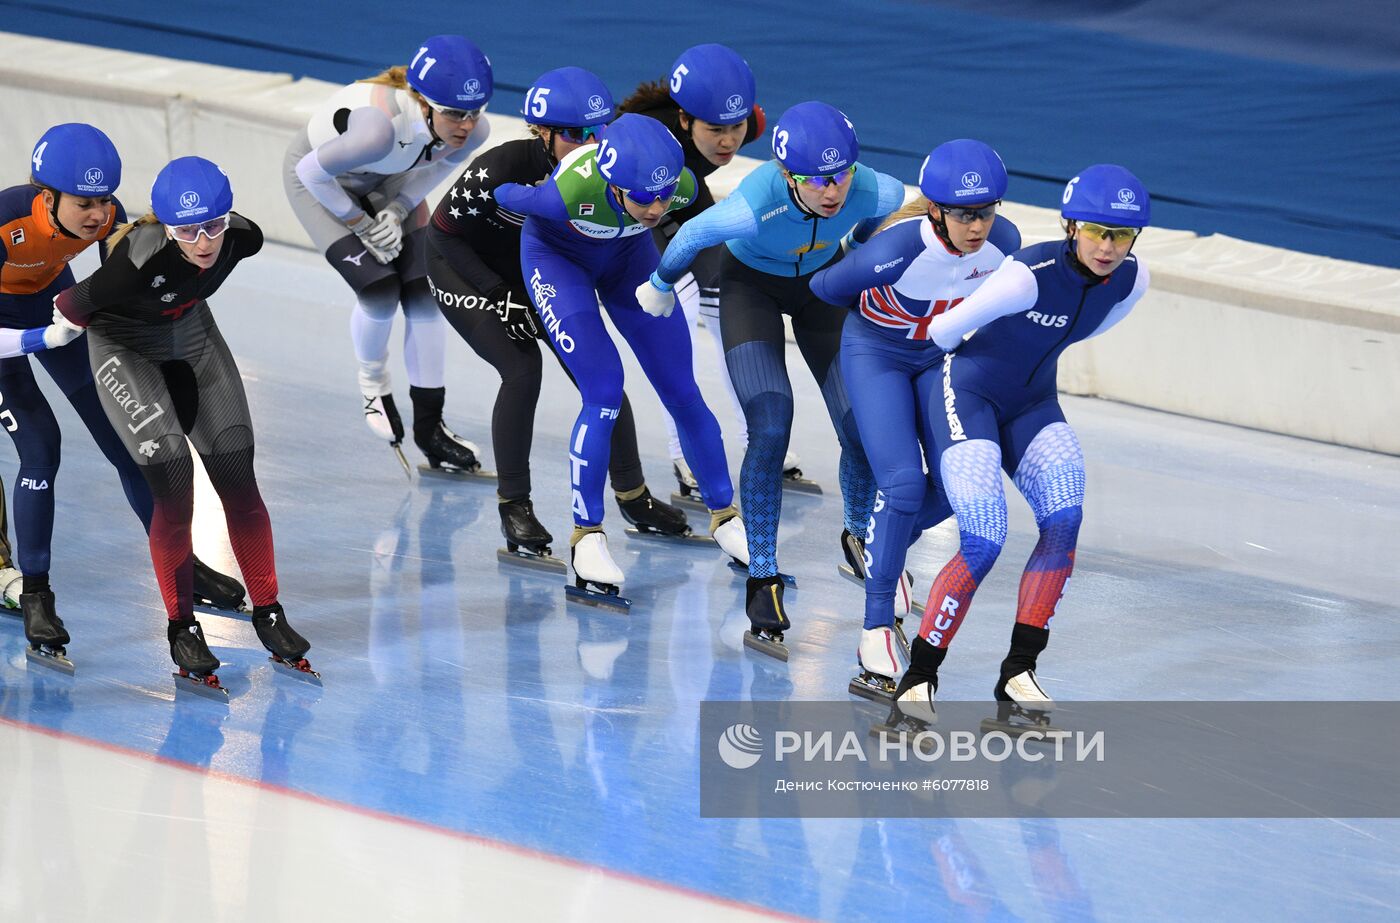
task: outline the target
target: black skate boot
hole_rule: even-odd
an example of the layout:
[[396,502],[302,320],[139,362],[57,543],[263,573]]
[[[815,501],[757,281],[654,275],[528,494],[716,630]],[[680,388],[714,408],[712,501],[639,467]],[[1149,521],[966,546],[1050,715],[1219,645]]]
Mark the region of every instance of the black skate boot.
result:
[[678,489],[672,493],[671,500],[672,504],[691,508],[699,512],[708,510],[698,484],[686,461],[682,458],[673,460],[673,472],[677,481]]
[[314,671],[304,656],[311,645],[291,627],[280,604],[274,604],[269,606],[255,606],[252,619],[255,631],[259,640],[270,653],[269,660],[284,673],[320,685],[320,674]]
[[184,692],[228,703],[228,690],[221,684],[215,672],[220,667],[220,661],[210,650],[205,640],[202,628],[192,615],[168,622],[167,634],[173,660],[179,669],[172,675],[176,681],[177,696]]
[[790,658],[784,641],[784,632],[790,628],[791,624],[783,606],[784,583],[780,577],[748,577],[746,592],[746,613],[751,623],[751,629],[745,633],[744,642],[745,646],[785,662]]
[[1035,675],[1036,660],[1048,643],[1049,630],[1017,622],[1013,629],[1009,653],[1002,663],[999,678],[994,690],[998,711],[996,719],[983,720],[982,725],[983,732],[1000,731],[1016,737],[1028,732],[1052,730],[1049,717],[1055,703],[1042,689]]
[[72,675],[74,671],[74,665],[66,656],[66,645],[70,640],[70,636],[56,612],[54,594],[49,589],[35,592],[22,593],[19,598],[23,618],[25,633],[30,645],[25,654],[30,662]]
[[875,725],[871,731],[871,736],[879,737],[885,734],[902,735],[916,735],[927,730],[937,721],[934,700],[938,685],[938,673],[948,649],[936,647],[920,636],[916,636],[911,643],[910,663],[896,687],[890,712],[884,723]]
[[839,573],[849,580],[863,586],[866,574],[864,559],[864,542],[862,538],[853,534],[848,530],[843,528],[840,541],[845,563],[838,566]]
[[[865,555],[865,544],[863,538],[843,528],[840,541],[846,563],[837,566],[839,573],[848,580],[863,587],[866,578]],[[913,598],[913,585],[912,574],[906,570],[901,583],[896,589],[896,634],[907,656],[909,644],[903,628],[904,617],[902,613],[905,608],[917,615],[922,616],[925,606]]]
[[237,579],[214,570],[196,557],[193,557],[193,593],[195,609],[213,614],[246,614],[245,588]]
[[448,429],[442,419],[442,411],[445,398],[445,388],[429,388],[409,387],[414,409],[414,441],[427,460],[427,464],[418,466],[421,474],[457,479],[495,479],[494,472],[484,471],[479,460],[480,449],[472,443],[458,436]]
[[405,472],[406,477],[412,479],[412,470],[402,448],[405,430],[392,394],[385,394],[380,396],[363,395],[365,419],[372,431],[382,438],[386,438]]
[[626,530],[628,535],[634,537],[689,541],[699,544],[711,545],[712,541],[708,536],[698,535],[691,529],[685,512],[677,507],[664,503],[653,496],[644,484],[632,492],[616,494],[617,503],[623,517],[633,527]]
[[563,560],[553,555],[551,545],[553,537],[534,515],[532,502],[528,497],[514,500],[499,500],[498,506],[501,520],[501,531],[506,543],[506,548],[498,550],[498,560],[505,563],[521,564],[530,567],[561,574],[566,573],[567,566]]

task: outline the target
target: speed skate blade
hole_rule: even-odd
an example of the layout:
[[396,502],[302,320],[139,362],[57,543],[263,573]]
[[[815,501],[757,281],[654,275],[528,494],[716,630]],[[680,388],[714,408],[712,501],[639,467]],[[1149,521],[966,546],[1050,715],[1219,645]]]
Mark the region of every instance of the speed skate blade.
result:
[[699,512],[709,512],[702,499],[696,494],[687,495],[683,494],[678,491],[673,491],[671,495],[671,504]]
[[843,563],[838,566],[838,570],[841,576],[858,586],[864,587],[865,583],[864,579],[856,574],[853,568],[848,564]]
[[182,675],[178,672],[171,672],[175,683],[177,699],[184,697],[196,697],[208,699],[226,705],[229,701],[228,690],[219,683],[216,676],[211,676],[213,684],[192,675]]
[[712,537],[691,531],[684,534],[671,534],[645,530],[634,527],[628,527],[625,531],[629,537],[657,543],[706,546],[712,548],[716,547],[716,543]]
[[499,563],[550,574],[564,575],[567,571],[567,564],[563,560],[552,555],[544,555],[521,551],[511,551],[506,548],[498,548],[497,557]]
[[309,663],[302,661],[306,666],[305,670],[297,665],[270,655],[268,659],[278,673],[301,682],[318,687],[322,687],[321,674],[311,669]]
[[[796,579],[793,575],[779,572],[778,576],[787,588],[792,589],[798,589],[798,584]],[[747,578],[748,574],[748,568],[732,559],[728,563],[729,568],[739,574]]]
[[903,660],[907,664],[911,658],[910,643],[903,627],[902,619],[896,619],[893,630],[894,637],[903,655]]
[[252,613],[249,607],[244,603],[235,608],[219,607],[208,601],[195,601],[192,607],[194,611],[207,614],[247,620],[251,620]]
[[25,650],[27,660],[31,663],[70,676],[74,675],[75,666],[65,655],[56,652],[39,650],[30,647]]
[[891,681],[869,681],[860,677],[856,677],[851,680],[848,686],[848,693],[881,704],[888,705],[893,704],[895,684]]
[[791,476],[785,473],[782,478],[781,485],[784,492],[807,495],[823,496],[823,490],[820,484],[812,480],[801,477],[800,474]]
[[580,588],[571,584],[565,584],[566,601],[574,602],[599,608],[610,609],[625,613],[630,612],[631,600],[618,594],[606,593],[600,591]]
[[401,444],[397,443],[391,443],[391,449],[395,452],[397,459],[401,465],[406,477],[412,482],[412,469],[403,451]]
[[789,658],[788,648],[783,642],[761,636],[750,630],[745,632],[744,639],[744,646],[753,650],[786,663]]
[[495,484],[497,480],[497,472],[481,468],[469,471],[464,469],[442,467],[434,468],[427,464],[418,464],[418,471],[421,476],[453,481],[475,481]]
[[1064,732],[1050,724],[1049,713],[1045,712],[1023,710],[1011,703],[998,703],[998,717],[985,719],[979,724],[983,734],[998,732],[1017,738],[1032,733],[1046,735],[1047,742]]

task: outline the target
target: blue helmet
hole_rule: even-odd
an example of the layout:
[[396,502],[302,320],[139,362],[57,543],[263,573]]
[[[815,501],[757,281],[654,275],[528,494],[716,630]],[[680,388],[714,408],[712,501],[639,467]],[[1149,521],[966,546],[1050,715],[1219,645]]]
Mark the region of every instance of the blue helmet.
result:
[[680,144],[663,123],[653,118],[635,113],[628,113],[621,116],[604,130],[596,156],[600,173],[613,185],[625,190],[642,190],[663,195],[678,184],[684,169],[684,154]]
[[233,197],[228,178],[222,169],[210,161],[195,155],[174,159],[158,173],[151,191],[152,211],[161,223],[173,226],[201,223],[224,215],[232,210]]
[[569,66],[549,71],[537,78],[525,96],[522,113],[528,124],[558,127],[584,127],[608,124],[614,112],[614,99],[608,88],[597,75],[581,67]]
[[940,144],[926,158],[919,173],[919,187],[922,194],[932,202],[949,205],[982,204],[994,202],[1004,197],[1008,183],[1007,172],[1000,157],[991,147],[980,141],[969,139],[959,139]]
[[468,110],[482,107],[490,100],[494,89],[492,68],[488,57],[473,43],[460,35],[439,35],[425,39],[407,68],[407,79],[410,86],[426,99],[442,107]]
[[90,125],[82,123],[66,123],[50,127],[34,147],[31,157],[32,175],[40,184],[63,193],[81,196],[103,196],[112,194],[121,182],[121,161],[114,145],[105,133]]
[[706,122],[724,125],[745,121],[754,107],[755,78],[747,62],[730,48],[719,44],[701,44],[686,50],[673,64],[669,82],[670,97],[687,113]]
[[1062,200],[1061,214],[1063,218],[1094,222],[1111,226],[1146,227],[1150,222],[1150,198],[1147,191],[1137,177],[1121,166],[1110,164],[1097,164],[1084,169],[1066,185]]
[[802,175],[819,175],[834,174],[853,166],[859,158],[859,144],[852,123],[840,110],[819,101],[809,101],[795,105],[784,112],[775,126],[772,147],[779,162],[791,173]]

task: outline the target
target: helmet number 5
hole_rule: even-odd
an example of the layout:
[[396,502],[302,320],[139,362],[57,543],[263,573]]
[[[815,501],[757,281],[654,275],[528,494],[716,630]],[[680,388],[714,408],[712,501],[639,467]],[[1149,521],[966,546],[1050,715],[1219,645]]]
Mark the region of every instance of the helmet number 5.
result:
[[676,68],[671,77],[670,84],[670,91],[674,93],[678,92],[681,88],[684,76],[689,73],[687,66],[682,64]]
[[781,130],[775,133],[773,147],[775,155],[781,160],[787,158],[787,146],[789,138],[789,132],[786,130]]
[[538,118],[547,115],[547,103],[546,96],[551,92],[549,87],[535,87],[527,95],[525,108],[528,115]]
[[426,46],[421,46],[417,54],[409,65],[410,71],[417,66],[421,58],[424,64],[418,74],[418,79],[422,80],[426,78],[426,74],[436,62],[437,59],[432,57],[425,57],[425,53],[429,50]]

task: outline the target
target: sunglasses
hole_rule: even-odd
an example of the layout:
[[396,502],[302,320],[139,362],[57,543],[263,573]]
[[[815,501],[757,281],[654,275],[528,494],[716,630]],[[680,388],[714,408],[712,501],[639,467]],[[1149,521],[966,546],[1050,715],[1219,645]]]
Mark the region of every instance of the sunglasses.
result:
[[1001,200],[979,207],[967,207],[938,204],[945,218],[949,218],[961,224],[969,224],[975,221],[987,221],[994,218]]
[[842,186],[849,182],[856,170],[857,166],[853,165],[836,174],[824,175],[805,175],[793,173],[788,174],[795,182],[819,189],[834,185]]
[[1096,223],[1080,221],[1076,223],[1078,231],[1092,241],[1099,242],[1107,240],[1114,244],[1130,242],[1140,234],[1142,228],[1108,226]]
[[179,242],[194,244],[202,234],[212,241],[220,237],[228,228],[230,224],[230,215],[226,214],[220,217],[200,223],[174,226],[168,226],[171,237]]
[[596,140],[599,130],[599,126],[589,126],[585,127],[555,127],[553,131],[567,142],[577,144],[582,144],[592,140]]
[[641,190],[633,191],[619,188],[626,197],[638,205],[646,206],[650,205],[659,199],[669,199],[674,196],[678,186],[678,182],[669,185],[656,192]]
[[468,121],[476,121],[482,113],[482,108],[469,109],[451,108],[440,105],[431,101],[427,101],[430,107],[449,121],[458,123]]

